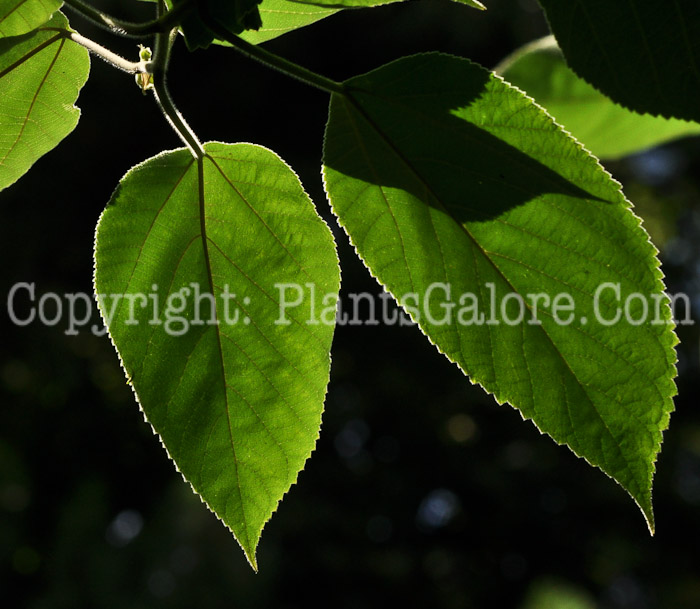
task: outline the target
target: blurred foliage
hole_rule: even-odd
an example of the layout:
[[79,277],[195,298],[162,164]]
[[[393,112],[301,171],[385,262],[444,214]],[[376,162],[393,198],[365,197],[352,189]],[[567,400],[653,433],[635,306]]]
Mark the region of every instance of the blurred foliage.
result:
[[[694,609],[700,606],[700,562],[693,542],[700,526],[700,415],[697,410],[699,337],[695,325],[681,326],[679,397],[659,461],[655,497],[657,533],[654,539],[622,488],[539,433],[508,407],[499,407],[424,340],[415,327],[349,326],[338,328],[334,343],[332,375],[321,438],[311,460],[263,533],[259,553],[260,575],[253,574],[233,538],[182,481],[138,410],[109,341],[86,332],[65,336],[65,325],[13,327],[3,309],[0,321],[0,582],[4,604],[31,609],[191,608],[268,607],[277,609],[407,607],[550,609]],[[38,293],[91,292],[93,227],[114,186],[130,166],[166,148],[180,145],[151,102],[133,86],[133,78],[93,60],[92,76],[78,101],[84,112],[76,131],[1,198],[0,242],[6,261],[0,272],[2,301],[17,281],[36,282]],[[416,2],[342,14],[269,43],[269,48],[331,77],[343,79],[410,52],[434,49],[452,52],[492,66],[520,45],[548,31],[531,0],[488,0],[489,11],[477,12],[450,2]],[[180,43],[175,52],[170,88],[202,140],[253,141],[273,148],[296,169],[310,195],[328,218],[319,176],[319,161],[328,97],[262,68],[224,48],[189,55]],[[700,291],[700,141],[686,140],[611,165],[660,248],[670,293],[688,292],[697,320]],[[341,294],[380,290],[336,228],[344,280]],[[266,113],[280,90],[286,112]],[[102,6],[131,19],[123,3],[102,2]],[[72,18],[74,27],[103,41],[104,35]],[[117,50],[137,57],[133,41],[118,41]],[[340,39],[338,51],[318,53]],[[240,79],[256,85],[238,89]]]

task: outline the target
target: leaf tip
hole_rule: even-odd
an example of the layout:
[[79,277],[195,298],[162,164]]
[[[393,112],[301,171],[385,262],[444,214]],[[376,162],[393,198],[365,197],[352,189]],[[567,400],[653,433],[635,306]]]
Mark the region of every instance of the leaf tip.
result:
[[654,509],[651,504],[651,490],[644,496],[643,501],[639,501],[635,500],[641,509],[647,524],[649,530],[649,534],[653,537],[656,532],[656,523],[654,520]]
[[245,547],[243,548],[247,560],[253,570],[256,574],[259,572],[256,554],[257,544],[253,548]]

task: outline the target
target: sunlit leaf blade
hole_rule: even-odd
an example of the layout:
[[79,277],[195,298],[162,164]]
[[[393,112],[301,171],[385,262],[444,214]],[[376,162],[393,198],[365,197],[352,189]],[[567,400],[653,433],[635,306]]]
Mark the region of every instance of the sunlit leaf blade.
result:
[[606,0],[539,0],[545,10],[551,28],[569,64],[576,73],[616,102],[637,111],[700,122],[700,43],[700,3],[696,0],[674,0],[670,2],[639,0],[614,1]]
[[[95,287],[109,331],[143,411],[182,474],[234,534],[255,569],[255,549],[263,527],[297,477],[317,441],[329,371],[335,307],[339,284],[339,267],[332,234],[317,213],[293,171],[271,151],[254,145],[209,143],[201,166],[184,150],[164,153],[134,168],[125,176],[98,223],[95,256]],[[277,284],[298,284],[303,293],[295,288],[280,288]],[[330,309],[323,322],[319,319],[324,307]],[[297,305],[280,309],[280,301]]]
[[486,10],[487,8],[488,7],[478,0],[455,0],[455,1],[464,3],[465,4],[474,8],[476,8],[480,10]]
[[[345,8],[357,8],[378,6],[386,4],[398,2],[403,0],[263,0],[259,8],[262,20],[262,27],[258,30],[247,30],[239,35],[255,45],[277,37],[289,32],[312,24]],[[482,10],[487,9],[484,5],[476,0],[455,0]],[[216,40],[217,44],[229,45],[229,44]]]
[[557,121],[599,158],[615,159],[644,150],[679,137],[700,134],[700,124],[681,120],[636,113],[615,103],[576,75],[567,65],[553,37],[549,36],[528,45],[515,53],[496,69],[505,79],[524,90],[551,113]]
[[[404,1],[405,0],[289,0],[296,3],[329,7],[340,8],[351,8],[374,7],[392,3]],[[478,0],[455,0],[455,1],[480,10],[486,10],[486,6]]]
[[241,33],[241,37],[254,44],[258,44],[314,23],[339,11],[339,9],[330,8],[295,2],[288,0],[263,0],[259,7],[262,23],[262,27],[258,30],[249,30]]
[[[399,0],[315,0],[308,1],[295,0],[263,0],[259,8],[263,26],[257,30],[247,30],[241,33],[240,37],[254,44],[259,44],[300,28],[310,25],[339,11],[346,8],[358,8],[378,6],[403,1]],[[486,6],[476,0],[454,0],[485,11]],[[214,43],[230,47],[228,43],[215,39]]]
[[59,9],[62,4],[62,0],[0,0],[0,37],[21,35],[31,31],[49,21],[53,13]]
[[[464,59],[430,53],[406,58],[346,82],[348,96],[332,95],[324,149],[324,181],[332,207],[364,262],[384,286],[408,309],[437,348],[501,402],[509,402],[540,429],[616,479],[639,504],[652,530],[651,485],[655,460],[673,405],[676,343],[655,250],[615,181],[532,101],[483,68]],[[621,302],[638,292],[659,312],[637,327],[625,322],[605,325],[616,313],[618,299],[613,288],[597,292],[607,282],[619,286]],[[629,311],[634,320],[642,315],[642,299],[630,302]],[[575,305],[573,322],[567,326],[566,297],[567,293]]]
[[289,0],[296,3],[336,8],[340,9],[345,8],[363,8],[380,6],[393,3],[405,1],[406,0]]
[[80,90],[88,78],[90,61],[87,50],[66,38],[68,23],[62,14],[56,13],[49,23],[29,34],[0,40],[0,189],[5,188],[21,177],[42,155],[56,147],[76,126],[81,112],[74,105]]
[[[259,29],[248,29],[239,33],[240,37],[254,44],[258,44],[275,38],[292,31],[314,23],[339,11],[341,8],[330,8],[326,6],[317,6],[310,4],[304,4],[290,0],[263,0],[257,7],[263,24]],[[193,27],[198,23],[201,28],[197,34],[204,46],[210,43],[225,46],[231,46],[227,42],[216,39],[206,30],[204,24],[197,18],[188,24]],[[168,7],[172,6],[171,0],[165,0]]]

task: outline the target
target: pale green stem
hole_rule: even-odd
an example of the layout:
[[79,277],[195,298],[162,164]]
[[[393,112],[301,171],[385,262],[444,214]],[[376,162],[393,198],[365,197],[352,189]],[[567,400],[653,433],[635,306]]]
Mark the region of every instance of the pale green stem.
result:
[[117,68],[126,72],[134,74],[141,73],[150,73],[152,68],[152,62],[145,61],[131,62],[97,43],[75,32],[69,32],[67,37],[84,47],[92,53]]

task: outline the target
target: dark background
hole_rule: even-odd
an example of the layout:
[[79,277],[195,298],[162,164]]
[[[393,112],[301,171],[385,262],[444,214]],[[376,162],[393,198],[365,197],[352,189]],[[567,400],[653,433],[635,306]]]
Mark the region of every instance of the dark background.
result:
[[[322,431],[316,451],[264,531],[258,553],[260,574],[253,574],[235,540],[182,481],[138,409],[110,343],[87,332],[67,337],[64,326],[11,326],[4,301],[15,282],[36,282],[38,293],[91,292],[94,224],[120,178],[133,164],[180,144],[149,98],[142,96],[130,77],[95,59],[90,80],[77,101],[84,112],[76,131],[0,197],[0,498],[0,596],[3,606],[37,609],[88,608],[384,608],[390,603],[407,607],[554,609],[690,609],[700,606],[700,560],[696,552],[700,521],[700,416],[698,412],[698,333],[693,326],[681,327],[679,395],[658,465],[655,487],[657,534],[652,539],[634,502],[613,481],[543,435],[509,406],[499,406],[431,347],[415,327],[338,327],[333,345],[333,367]],[[328,97],[220,47],[189,54],[179,42],[170,77],[172,93],[201,140],[251,141],[272,148],[293,166],[337,237],[343,272],[343,292],[380,291],[329,216],[318,170]],[[490,0],[484,13],[448,1],[427,0],[368,10],[349,11],[266,44],[267,48],[339,81],[416,51],[441,50],[461,55],[490,67],[523,43],[548,32],[545,21],[532,0]],[[607,167],[621,180],[661,251],[670,292],[685,291],[700,303],[700,143],[688,139]],[[116,40],[69,14],[75,28],[136,59],[135,42]],[[120,17],[145,18],[150,7],[136,3],[96,2]]]

